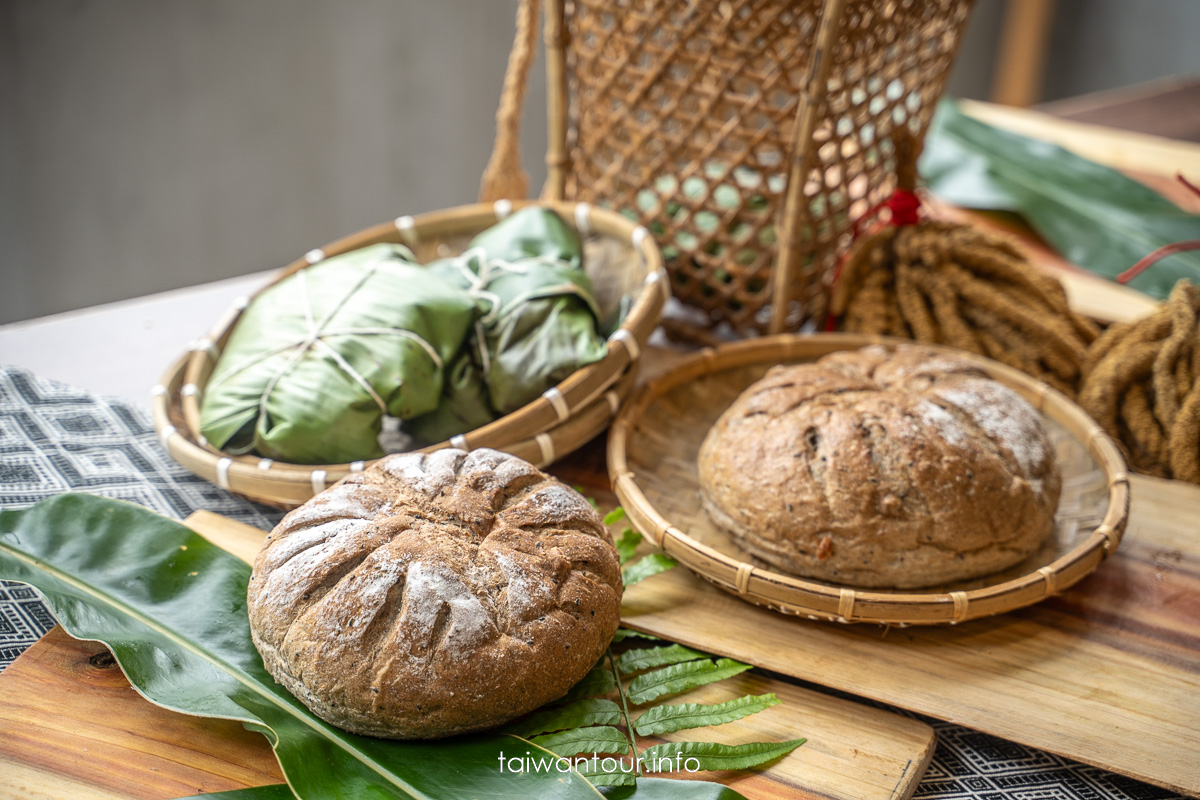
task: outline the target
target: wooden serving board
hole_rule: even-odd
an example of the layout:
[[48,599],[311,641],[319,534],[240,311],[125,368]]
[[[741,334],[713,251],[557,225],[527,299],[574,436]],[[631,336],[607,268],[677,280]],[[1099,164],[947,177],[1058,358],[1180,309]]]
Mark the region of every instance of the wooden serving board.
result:
[[[101,644],[76,641],[57,628],[0,674],[0,800],[154,800],[282,782],[283,778],[266,739],[231,722],[198,718],[167,711],[146,701],[132,689]],[[926,723],[761,676],[748,674],[680,696],[690,702],[720,702],[741,694],[773,692],[784,702],[749,718],[712,729],[678,732],[662,739],[692,739],[735,743],[808,738],[805,746],[762,770],[695,775],[725,783],[752,800],[795,798],[862,800],[904,800],[911,797],[932,756],[936,735]],[[244,560],[253,559],[265,533],[208,512],[199,512],[185,521],[195,530]],[[646,746],[662,740],[638,740]]]
[[706,651],[735,657],[768,669],[940,718],[1195,796],[1200,796],[1200,486],[1136,476],[1131,479],[1132,508],[1126,535],[1117,553],[1071,590],[1027,609],[958,626],[893,628],[808,621],[752,606],[680,569],[627,589],[622,613],[625,625]]

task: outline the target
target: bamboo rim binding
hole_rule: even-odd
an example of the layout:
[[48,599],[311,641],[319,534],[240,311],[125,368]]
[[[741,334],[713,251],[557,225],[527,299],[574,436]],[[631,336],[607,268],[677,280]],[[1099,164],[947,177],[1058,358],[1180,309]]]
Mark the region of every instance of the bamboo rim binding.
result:
[[[982,579],[983,587],[919,593],[858,589],[792,576],[765,565],[720,552],[687,532],[687,523],[664,516],[647,495],[662,496],[665,486],[634,470],[634,460],[647,439],[639,435],[639,425],[652,407],[670,393],[702,378],[738,368],[814,359],[831,352],[876,344],[895,345],[901,340],[851,334],[826,334],[804,337],[784,335],[739,342],[698,352],[644,387],[625,405],[610,430],[607,461],[615,492],[634,525],[663,550],[704,579],[745,600],[788,614],[819,620],[906,625],[955,624],[1024,607],[1068,588],[1095,569],[1118,545],[1126,526],[1129,502],[1129,483],[1124,459],[1115,444],[1087,414],[1064,395],[1003,364],[954,350],[957,356],[975,359],[989,376],[1016,390],[1044,415],[1063,427],[1102,473],[1107,507],[1102,519],[1072,547],[1052,561],[1015,578]],[[690,477],[669,483],[669,494],[682,497],[694,489]],[[691,458],[696,441],[674,455],[675,462]],[[661,452],[646,450],[646,464],[662,462]]]
[[[252,456],[214,456],[211,450],[192,437],[182,422],[183,377],[187,360],[181,359],[168,370],[152,393],[152,412],[160,443],[172,458],[193,472],[225,489],[266,504],[286,508],[295,507],[349,474],[362,471],[373,462],[364,461],[330,465],[290,465]],[[562,423],[526,439],[496,446],[500,450],[513,454],[543,468],[586,443],[606,429],[631,391],[637,374],[635,365],[615,383]],[[449,447],[472,450],[470,443],[456,438],[423,448],[416,452],[428,452]]]
[[[575,203],[542,203],[586,235],[627,248],[632,257],[620,259],[617,271],[604,273],[634,299],[620,327],[609,337],[607,354],[599,361],[582,368],[526,406],[481,427],[455,437],[450,444],[469,450],[487,446],[505,450],[520,444],[529,461],[538,461],[546,452],[561,457],[587,440],[542,439],[539,447],[537,436],[561,428],[586,409],[595,409],[623,375],[632,373],[670,293],[659,250],[644,230],[626,218],[609,211]],[[230,456],[210,446],[200,434],[200,404],[204,390],[231,330],[253,298],[240,298],[207,335],[195,341],[182,361],[177,395],[156,387],[154,422],[166,447],[177,433],[192,447],[178,460],[202,476],[219,483],[226,476],[233,491],[246,484],[246,493],[261,501],[294,504],[312,495],[321,483],[354,470],[355,465],[295,465],[249,456]],[[400,218],[359,232],[310,251],[279,272],[268,286],[324,259],[380,242],[395,242],[440,256],[447,240],[466,239],[530,202],[502,199],[489,204],[479,204]],[[171,400],[179,412],[173,417],[162,403]],[[600,432],[609,419],[605,419],[588,437]],[[313,478],[314,470],[325,473]],[[174,369],[167,376],[174,381]]]

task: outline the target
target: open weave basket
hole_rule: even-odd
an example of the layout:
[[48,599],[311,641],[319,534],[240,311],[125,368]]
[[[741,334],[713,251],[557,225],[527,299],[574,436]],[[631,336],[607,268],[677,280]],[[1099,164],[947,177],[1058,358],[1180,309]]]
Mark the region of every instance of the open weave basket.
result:
[[875,344],[895,346],[900,340],[854,334],[774,335],[730,343],[696,352],[642,387],[621,410],[608,435],[608,468],[615,492],[633,525],[660,548],[701,577],[744,600],[789,614],[820,620],[907,625],[954,624],[1022,608],[1069,588],[1092,571],[1119,546],[1129,516],[1129,483],[1126,465],[1114,441],[1071,399],[1019,371],[979,356],[953,351],[1025,398],[1043,417],[1063,479],[1054,532],[1036,553],[1002,572],[952,584],[913,590],[864,589],[790,575],[746,552],[701,508],[697,465],[699,448],[711,426],[740,393],[776,364],[812,361],[830,353]]
[[[466,450],[490,447],[513,453],[543,466],[568,453],[604,431],[632,386],[638,361],[652,330],[657,326],[668,294],[660,253],[646,230],[620,215],[582,203],[542,203],[578,229],[584,239],[584,264],[602,311],[608,314],[627,296],[632,303],[619,328],[609,337],[606,357],[582,368],[525,406],[486,425],[423,449],[427,451],[451,446]],[[154,387],[153,414],[162,444],[172,457],[200,476],[257,501],[287,507],[298,505],[349,473],[363,470],[370,462],[335,464],[289,464],[251,455],[230,455],[214,448],[200,433],[200,407],[209,379],[236,322],[253,298],[242,297],[207,335],[194,342],[190,352],[168,370],[161,384]],[[327,258],[381,242],[399,242],[411,248],[422,263],[461,252],[472,237],[525,204],[505,200],[401,217],[366,229],[309,252],[279,272],[270,285]]]
[[[650,228],[664,251],[675,297],[743,334],[790,331],[825,312],[829,280],[839,256],[852,241],[854,224],[894,191],[898,147],[917,152],[946,81],[971,5],[969,0],[545,0],[549,127],[547,198],[584,200],[616,209]],[[483,182],[483,199],[524,196],[525,185],[518,160],[517,129],[527,73],[534,50],[538,0],[521,0],[516,38],[498,114],[497,145]]]

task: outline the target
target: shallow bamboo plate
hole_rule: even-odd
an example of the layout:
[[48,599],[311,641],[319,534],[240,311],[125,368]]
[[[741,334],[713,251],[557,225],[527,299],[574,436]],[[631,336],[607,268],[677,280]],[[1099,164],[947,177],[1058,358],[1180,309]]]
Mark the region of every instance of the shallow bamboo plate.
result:
[[[263,290],[300,270],[340,254],[381,242],[399,242],[411,248],[422,263],[461,252],[471,238],[521,206],[536,204],[551,208],[583,235],[585,248],[584,267],[591,280],[602,313],[607,315],[627,295],[633,302],[619,329],[610,337],[606,357],[581,369],[522,408],[451,440],[452,445],[468,450],[489,447],[535,456],[530,461],[544,461],[543,452],[559,458],[601,432],[612,416],[602,416],[606,394],[622,377],[631,374],[650,334],[660,320],[669,290],[660,252],[645,228],[614,212],[581,203],[500,201],[407,216],[372,227],[310,251],[280,271]],[[337,479],[370,463],[315,465],[290,464],[251,456],[231,456],[212,447],[200,434],[200,404],[208,381],[237,320],[253,298],[240,298],[207,335],[195,341],[181,363],[170,367],[162,383],[154,388],[155,426],[168,452],[189,470],[230,490],[264,503],[287,506],[299,504]],[[590,409],[587,424],[567,425],[585,409]],[[538,436],[558,430],[558,439]]]
[[1031,605],[1078,582],[1117,548],[1124,530],[1130,502],[1126,466],[1116,446],[1090,417],[1065,396],[1018,371],[995,362],[958,351],[954,354],[972,359],[993,378],[1016,390],[1041,412],[1057,454],[1064,481],[1054,534],[1040,551],[1011,569],[980,579],[922,590],[865,590],[788,575],[741,550],[728,535],[714,526],[700,507],[697,462],[699,447],[710,427],[739,394],[775,364],[814,360],[829,353],[873,344],[896,345],[899,340],[850,334],[824,334],[808,336],[783,335],[739,342],[701,351],[642,388],[620,413],[609,434],[608,466],[614,490],[635,526],[661,548],[703,578],[749,602],[813,619],[890,624],[953,624]]

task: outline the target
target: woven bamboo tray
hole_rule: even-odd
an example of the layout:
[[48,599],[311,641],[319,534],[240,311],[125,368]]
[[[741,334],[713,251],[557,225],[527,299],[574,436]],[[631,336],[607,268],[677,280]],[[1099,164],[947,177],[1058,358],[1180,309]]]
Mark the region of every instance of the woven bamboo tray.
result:
[[[176,362],[155,389],[152,400],[152,412],[164,449],[179,463],[194,473],[224,488],[259,502],[283,508],[295,507],[352,472],[361,471],[371,462],[356,462],[346,465],[281,465],[295,469],[283,469],[273,465],[266,469],[261,466],[265,460],[252,456],[222,456],[214,461],[211,450],[196,441],[183,423],[182,393],[187,362],[185,357]],[[618,381],[561,423],[531,437],[495,447],[543,467],[573,451],[603,432],[609,425],[633,387],[637,375],[635,363]],[[450,442],[443,442],[419,450],[425,453],[452,446]]]
[[1064,478],[1054,534],[1040,551],[1011,569],[981,579],[923,590],[864,590],[787,575],[746,553],[708,519],[700,506],[696,458],[706,432],[735,398],[774,364],[814,360],[829,353],[874,344],[895,345],[898,340],[850,334],[825,334],[809,336],[784,335],[744,341],[697,353],[642,388],[615,420],[608,439],[608,466],[614,490],[634,525],[659,547],[706,580],[752,603],[812,619],[905,625],[952,624],[1026,607],[1071,586],[1095,569],[1119,545],[1128,516],[1129,492],[1125,462],[1113,442],[1082,410],[1062,394],[1013,369],[980,357],[971,356],[990,376],[1017,391],[1043,415]]
[[[607,315],[627,294],[634,300],[621,326],[610,338],[606,357],[581,369],[521,409],[433,448],[452,445],[467,450],[488,447],[507,450],[541,463],[547,453],[559,458],[601,432],[611,417],[610,398],[621,399],[628,386],[609,394],[622,376],[631,376],[647,339],[659,320],[670,291],[658,249],[645,229],[616,213],[581,203],[542,203],[576,226],[585,239],[585,265],[602,312]],[[200,406],[205,387],[233,327],[253,297],[240,298],[208,334],[194,342],[180,363],[169,369],[162,384],[155,387],[153,402],[156,428],[167,451],[190,470],[231,490],[262,502],[286,506],[295,505],[346,474],[362,469],[370,462],[332,465],[297,465],[249,456],[231,456],[210,446],[200,433]],[[268,286],[324,259],[379,242],[400,242],[411,248],[422,263],[461,252],[470,238],[527,203],[503,200],[410,216],[377,225],[311,251],[282,270]],[[587,408],[588,413],[573,426],[566,425]]]

